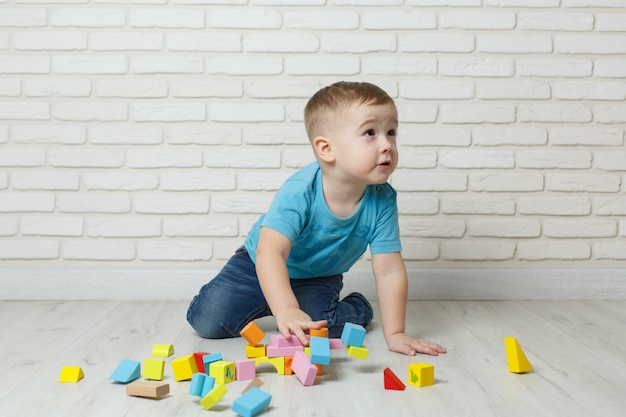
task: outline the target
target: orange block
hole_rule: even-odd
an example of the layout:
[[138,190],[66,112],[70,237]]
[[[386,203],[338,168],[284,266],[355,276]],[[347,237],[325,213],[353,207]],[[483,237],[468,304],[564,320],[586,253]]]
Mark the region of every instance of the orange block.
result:
[[325,328],[317,329],[310,329],[309,333],[313,338],[313,336],[320,337],[328,338],[329,337],[328,328],[324,327]]
[[253,320],[241,330],[240,334],[247,340],[249,344],[253,346],[257,346],[262,341],[265,336],[264,332]]

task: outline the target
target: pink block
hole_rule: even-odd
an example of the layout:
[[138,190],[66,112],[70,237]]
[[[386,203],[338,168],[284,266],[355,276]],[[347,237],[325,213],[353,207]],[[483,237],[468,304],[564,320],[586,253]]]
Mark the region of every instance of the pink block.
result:
[[253,380],[256,376],[256,364],[255,360],[251,359],[249,360],[241,360],[235,362],[236,376],[236,380]]
[[271,335],[271,340],[270,345],[281,347],[294,346],[302,346],[302,344],[299,339],[295,336],[293,336],[289,339],[287,339],[281,334],[275,334]]
[[266,357],[277,357],[294,356],[296,352],[300,351],[304,352],[304,348],[302,345],[294,346],[289,346],[281,347],[272,345],[268,345],[266,348]]
[[297,376],[302,383],[306,386],[310,386],[314,384],[318,369],[315,365],[311,364],[311,363],[307,355],[303,352],[296,352],[292,364],[292,370]]
[[331,338],[330,341],[330,348],[333,349],[342,349],[343,347],[343,343],[341,339],[339,338]]

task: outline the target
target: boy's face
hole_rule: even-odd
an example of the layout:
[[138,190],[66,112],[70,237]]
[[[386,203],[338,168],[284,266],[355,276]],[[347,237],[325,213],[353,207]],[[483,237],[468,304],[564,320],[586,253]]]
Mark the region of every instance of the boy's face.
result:
[[391,103],[381,105],[357,104],[348,108],[339,119],[330,139],[333,144],[333,154],[335,158],[335,169],[344,180],[366,185],[371,184],[381,184],[387,181],[397,166],[398,158],[396,139],[398,124],[396,107]]

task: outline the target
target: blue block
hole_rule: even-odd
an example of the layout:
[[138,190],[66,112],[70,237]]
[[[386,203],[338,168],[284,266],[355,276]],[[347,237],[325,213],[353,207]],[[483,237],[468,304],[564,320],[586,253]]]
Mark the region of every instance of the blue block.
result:
[[330,339],[322,337],[312,336],[309,343],[310,349],[310,362],[313,364],[330,365]]
[[222,356],[221,352],[217,352],[219,353],[214,353],[206,355],[205,354],[202,358],[205,368],[205,372],[207,375],[209,374],[210,364],[217,361],[221,361],[222,360]]
[[362,347],[366,331],[364,327],[360,325],[352,323],[345,323],[344,326],[341,337],[343,344],[349,346]]
[[252,417],[259,413],[269,406],[272,396],[268,393],[256,387],[253,387],[233,402],[232,411],[233,411],[243,417]]
[[203,387],[207,376],[205,374],[201,373],[193,373],[189,389],[189,393],[190,395],[201,396]]
[[204,381],[204,383],[201,394],[201,397],[204,397],[214,388],[215,384],[215,378],[207,375]]
[[123,359],[111,375],[109,379],[122,383],[128,383],[140,377],[140,362],[126,359]]

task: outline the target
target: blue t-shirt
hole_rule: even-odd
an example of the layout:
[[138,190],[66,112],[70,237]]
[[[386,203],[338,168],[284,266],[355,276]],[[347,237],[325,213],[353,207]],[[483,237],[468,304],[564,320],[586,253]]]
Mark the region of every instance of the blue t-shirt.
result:
[[314,162],[300,170],[290,177],[278,191],[269,209],[253,226],[245,242],[246,247],[253,262],[256,262],[256,252],[261,227],[268,227],[286,236],[293,244],[287,263],[288,272],[291,278],[309,278],[329,276],[346,272],[353,266],[366,250],[369,244],[371,254],[401,252],[401,247],[396,199],[397,193],[388,183],[377,185],[369,185],[364,192],[358,207],[352,215],[346,218],[337,217],[327,208],[322,189],[322,174],[318,163]]

